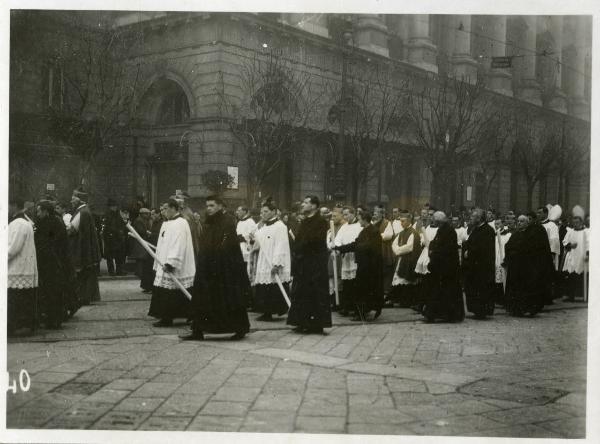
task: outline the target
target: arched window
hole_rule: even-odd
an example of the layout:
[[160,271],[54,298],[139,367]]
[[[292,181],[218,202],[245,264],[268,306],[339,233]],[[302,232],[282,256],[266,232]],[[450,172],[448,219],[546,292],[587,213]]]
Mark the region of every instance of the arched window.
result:
[[190,116],[190,109],[186,94],[176,82],[169,80],[165,80],[164,83],[166,88],[161,88],[163,91],[163,96],[160,104],[156,123],[160,125],[171,125],[185,122]]
[[146,92],[140,104],[139,109],[141,114],[140,117],[145,124],[150,125],[171,125],[185,123],[190,117],[190,106],[186,94],[182,88],[177,82],[163,77],[154,82]]

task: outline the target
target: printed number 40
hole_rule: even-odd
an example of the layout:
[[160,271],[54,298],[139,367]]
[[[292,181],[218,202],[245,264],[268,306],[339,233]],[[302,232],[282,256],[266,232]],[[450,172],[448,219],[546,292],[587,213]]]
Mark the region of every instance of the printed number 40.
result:
[[[28,373],[25,369],[22,369],[19,374],[19,380],[18,378],[19,387],[21,391],[25,392],[29,391],[31,382],[30,377]],[[15,378],[9,384],[7,390],[11,390],[14,395],[17,391],[17,382]]]

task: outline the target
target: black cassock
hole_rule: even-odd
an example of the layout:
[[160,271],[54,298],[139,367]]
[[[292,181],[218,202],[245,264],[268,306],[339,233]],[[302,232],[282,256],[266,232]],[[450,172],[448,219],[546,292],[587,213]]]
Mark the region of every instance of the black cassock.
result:
[[545,229],[540,225],[531,225],[524,230],[513,233],[505,247],[505,258],[504,263],[507,268],[507,280],[506,289],[507,309],[511,315],[537,314],[543,308],[545,296],[549,290],[549,285],[554,271],[549,243]]
[[357,264],[356,281],[356,296],[355,301],[359,314],[363,315],[372,310],[378,310],[382,308],[384,303],[383,282],[383,267],[382,244],[381,235],[377,226],[373,225],[369,225],[361,231],[354,242],[337,248],[342,253],[351,251],[355,251],[355,260]]
[[77,273],[77,294],[82,305],[87,305],[91,302],[100,300],[100,296],[98,284],[97,269],[100,259],[100,250],[94,217],[91,213],[87,205],[78,209],[73,216],[74,220],[78,213],[80,218],[78,229],[69,235],[69,253],[72,259],[72,263]]
[[46,316],[46,323],[48,327],[59,327],[64,317],[64,303],[65,287],[70,281],[70,266],[67,247],[67,235],[64,223],[58,216],[51,214],[44,218],[39,218],[36,222],[35,241],[38,271],[40,297],[42,309]]
[[430,264],[428,264],[430,289],[423,312],[427,320],[443,319],[452,322],[458,322],[463,320],[465,315],[459,271],[459,260],[457,252],[458,248],[456,231],[449,224],[443,224],[438,229],[436,235],[429,245]]
[[493,314],[495,304],[494,299],[495,267],[495,234],[494,229],[486,223],[476,227],[469,235],[468,240],[464,242],[462,246],[465,256],[463,264],[464,280],[468,311],[474,313],[476,317],[483,317]]
[[287,324],[310,330],[317,330],[332,326],[330,300],[328,292],[329,288],[328,264],[329,256],[326,241],[327,232],[329,228],[327,223],[318,213],[303,220],[299,226],[294,245],[294,262],[293,279],[291,295],[291,305],[288,315]]
[[248,303],[247,298],[250,286],[245,263],[242,256],[236,231],[236,225],[234,219],[220,212],[206,218],[206,222],[199,240],[199,249],[196,262],[196,272],[192,302],[192,309],[194,314],[193,327],[194,331],[209,333],[248,333],[250,326],[246,309]]

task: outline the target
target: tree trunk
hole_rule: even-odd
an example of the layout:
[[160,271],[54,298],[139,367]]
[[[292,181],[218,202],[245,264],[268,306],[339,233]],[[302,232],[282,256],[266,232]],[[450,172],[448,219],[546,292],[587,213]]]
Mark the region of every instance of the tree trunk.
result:
[[432,174],[431,190],[430,205],[438,209],[445,208],[446,201],[448,192],[447,188],[447,184],[446,175],[441,168],[436,168],[431,170]]

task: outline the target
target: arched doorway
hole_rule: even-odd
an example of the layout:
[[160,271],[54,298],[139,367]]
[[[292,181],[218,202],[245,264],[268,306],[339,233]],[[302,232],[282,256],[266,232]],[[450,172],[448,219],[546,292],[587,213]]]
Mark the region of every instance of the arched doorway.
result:
[[178,190],[188,190],[188,169],[189,155],[188,142],[181,137],[185,132],[191,115],[188,97],[185,91],[176,81],[163,77],[154,82],[146,92],[140,106],[142,122],[151,136],[149,143],[149,154],[147,158],[150,170],[148,187],[150,191],[152,205],[157,206],[166,200]]

